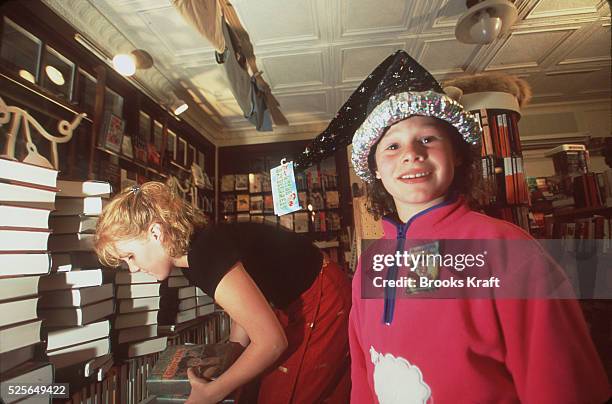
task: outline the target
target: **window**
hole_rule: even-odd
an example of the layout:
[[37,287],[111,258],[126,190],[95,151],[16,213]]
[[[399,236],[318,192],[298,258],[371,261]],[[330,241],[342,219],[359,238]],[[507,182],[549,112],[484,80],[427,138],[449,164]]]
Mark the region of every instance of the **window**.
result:
[[72,101],[72,94],[75,68],[75,64],[50,47],[45,45],[44,61],[44,65],[41,71],[41,86],[59,97],[69,101]]
[[76,100],[81,107],[86,112],[92,117],[94,113],[96,92],[96,86],[97,80],[83,70],[79,70],[78,75],[78,92],[76,95]]
[[202,151],[198,151],[198,164],[204,171],[204,162],[205,164],[204,153]]
[[38,67],[40,60],[42,45],[42,41],[5,17],[4,20],[4,25],[0,47],[0,58],[7,64],[10,69],[23,78],[33,83],[38,82]]

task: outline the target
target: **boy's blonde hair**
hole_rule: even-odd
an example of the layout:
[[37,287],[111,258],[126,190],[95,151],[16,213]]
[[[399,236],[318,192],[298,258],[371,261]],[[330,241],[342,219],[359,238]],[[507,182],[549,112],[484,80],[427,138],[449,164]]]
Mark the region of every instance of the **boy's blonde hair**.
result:
[[103,265],[114,267],[119,266],[121,260],[115,246],[118,241],[144,237],[152,224],[157,223],[161,226],[163,235],[163,245],[170,257],[179,257],[187,253],[191,237],[196,229],[205,225],[206,221],[204,216],[198,209],[194,208],[171,190],[168,186],[160,182],[151,181],[138,186],[127,188],[113,198],[111,202],[105,207],[97,223],[94,244],[95,252]]

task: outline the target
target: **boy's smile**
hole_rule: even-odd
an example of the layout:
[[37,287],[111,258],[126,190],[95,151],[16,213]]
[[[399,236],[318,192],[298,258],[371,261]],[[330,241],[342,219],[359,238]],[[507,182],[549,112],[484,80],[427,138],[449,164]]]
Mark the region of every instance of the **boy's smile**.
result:
[[435,118],[422,116],[414,116],[397,123],[390,127],[377,146],[375,154],[376,168],[376,176],[381,179],[385,188],[393,198],[398,212],[403,221],[405,216],[409,217],[413,214],[437,203],[444,198],[453,180],[455,167],[459,164],[454,152],[451,138],[454,134],[450,133],[443,123]]

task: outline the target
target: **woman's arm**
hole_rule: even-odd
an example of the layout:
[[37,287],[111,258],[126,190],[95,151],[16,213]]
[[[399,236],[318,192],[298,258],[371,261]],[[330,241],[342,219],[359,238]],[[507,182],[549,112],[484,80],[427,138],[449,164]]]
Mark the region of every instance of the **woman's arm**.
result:
[[265,370],[277,360],[287,347],[287,340],[283,329],[272,309],[260,290],[239,261],[224,277],[216,288],[214,299],[222,306],[231,318],[243,328],[251,342],[242,354],[232,366],[215,381],[206,384],[203,380],[192,381],[192,391],[189,402],[199,402],[200,397],[216,402],[220,401],[237,388],[246,383]]
[[237,342],[242,346],[246,348],[250,343],[250,339],[245,329],[241,326],[233,319],[231,321],[231,325],[229,339],[230,342]]

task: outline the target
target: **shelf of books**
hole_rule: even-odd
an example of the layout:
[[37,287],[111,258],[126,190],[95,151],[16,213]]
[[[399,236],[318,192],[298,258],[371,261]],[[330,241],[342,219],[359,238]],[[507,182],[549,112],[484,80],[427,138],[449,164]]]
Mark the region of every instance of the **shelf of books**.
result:
[[340,253],[340,232],[342,225],[340,206],[340,195],[338,187],[338,178],[334,159],[330,158],[295,175],[299,202],[301,209],[293,213],[280,216],[275,216],[271,187],[270,172],[260,172],[237,174],[226,174],[221,176],[220,191],[220,203],[221,221],[226,222],[253,222],[264,223],[307,235],[322,249],[329,254],[332,261],[342,262],[343,258]]
[[529,199],[524,170],[522,151],[518,128],[518,120],[521,116],[515,111],[500,109],[482,109],[473,112],[480,121],[483,131],[481,146],[483,185],[483,191],[479,198],[480,206],[488,215],[512,222],[527,230],[529,229]]
[[[29,382],[38,384],[67,383],[71,397],[69,402],[108,402],[137,403],[147,396],[144,382],[147,370],[155,363],[156,355],[170,344],[189,342],[198,343],[212,343],[226,338],[230,329],[226,316],[217,310],[211,298],[187,282],[180,270],[174,270],[166,282],[160,283],[147,274],[103,268],[92,249],[97,219],[112,193],[109,182],[58,180],[56,170],[0,157],[0,344],[0,385]],[[1,388],[2,402],[50,402],[49,397],[7,396],[7,389]]]

